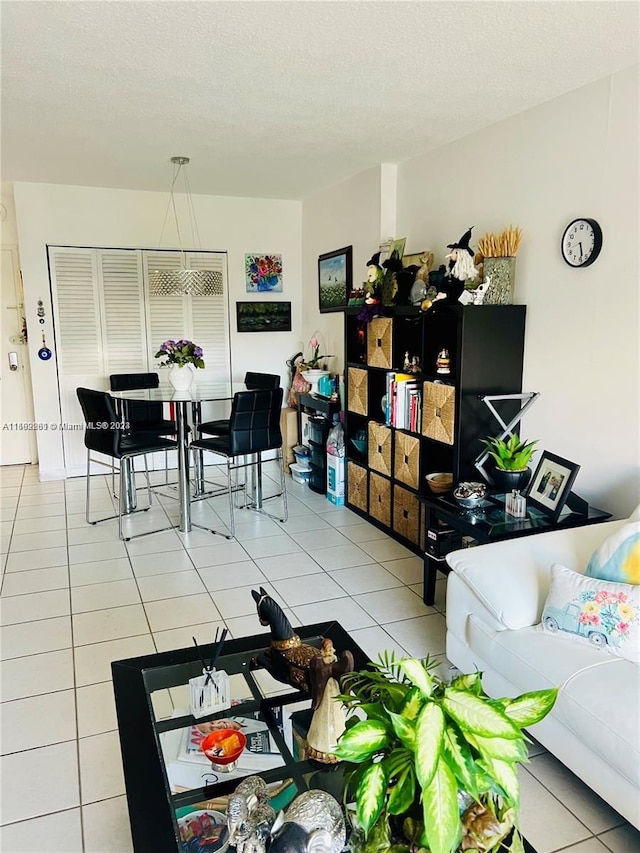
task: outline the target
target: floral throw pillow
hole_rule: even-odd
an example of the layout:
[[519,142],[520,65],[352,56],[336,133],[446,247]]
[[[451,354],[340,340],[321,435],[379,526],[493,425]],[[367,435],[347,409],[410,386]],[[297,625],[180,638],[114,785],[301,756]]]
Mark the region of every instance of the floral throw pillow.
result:
[[640,662],[640,586],[591,579],[558,564],[553,564],[551,571],[551,584],[542,615],[542,627],[544,631],[599,647],[612,654],[634,662]]
[[586,576],[600,579],[631,584],[640,584],[640,521],[634,521],[626,524],[609,537],[605,541],[594,553],[591,558],[586,571]]

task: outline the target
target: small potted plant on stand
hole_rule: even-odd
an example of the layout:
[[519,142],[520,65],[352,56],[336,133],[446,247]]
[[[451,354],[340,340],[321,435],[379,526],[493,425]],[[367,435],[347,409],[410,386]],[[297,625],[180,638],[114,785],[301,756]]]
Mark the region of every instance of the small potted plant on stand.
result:
[[323,376],[329,376],[329,372],[326,368],[325,360],[334,356],[327,354],[320,354],[320,344],[316,333],[309,341],[309,347],[311,351],[311,357],[300,364],[300,370],[303,377],[311,386],[310,393],[317,394],[319,390],[318,383]]
[[337,757],[358,765],[350,777],[346,796],[355,795],[357,824],[351,847],[359,853],[454,853],[467,850],[482,853],[495,852],[509,835],[511,853],[524,850],[518,828],[519,789],[516,763],[527,761],[526,737],[522,730],[541,720],[552,709],[558,690],[550,689],[527,693],[515,698],[490,699],[482,690],[480,672],[460,676],[447,683],[430,672],[436,664],[416,659],[398,660],[386,653],[367,669],[342,676],[342,694],[339,699],[366,717],[352,716],[338,744]]
[[505,492],[510,492],[514,490],[523,491],[529,482],[532,472],[528,466],[538,440],[528,442],[520,439],[518,433],[513,433],[507,441],[497,438],[481,439],[495,463],[495,468],[490,474],[496,487]]

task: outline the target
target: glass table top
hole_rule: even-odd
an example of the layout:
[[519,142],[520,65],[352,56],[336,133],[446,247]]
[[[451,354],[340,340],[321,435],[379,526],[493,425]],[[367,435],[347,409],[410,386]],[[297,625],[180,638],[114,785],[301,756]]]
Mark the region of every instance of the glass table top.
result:
[[197,376],[190,389],[183,391],[176,391],[168,382],[160,384],[158,388],[148,389],[139,389],[115,392],[111,392],[114,399],[139,401],[174,402],[202,402],[232,399],[235,393],[247,390],[245,383],[213,382],[199,382]]

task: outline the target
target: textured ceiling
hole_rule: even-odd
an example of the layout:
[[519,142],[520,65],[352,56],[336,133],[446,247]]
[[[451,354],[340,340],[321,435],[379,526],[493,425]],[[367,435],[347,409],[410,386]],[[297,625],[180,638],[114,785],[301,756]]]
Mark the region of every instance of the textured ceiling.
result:
[[257,2],[112,0],[51,2],[1,1],[2,51],[2,179],[166,191],[171,175],[170,155],[191,156],[189,171],[193,193],[298,198],[381,162],[398,162],[444,144],[639,61],[639,4],[635,2],[461,1],[394,2],[277,0]]

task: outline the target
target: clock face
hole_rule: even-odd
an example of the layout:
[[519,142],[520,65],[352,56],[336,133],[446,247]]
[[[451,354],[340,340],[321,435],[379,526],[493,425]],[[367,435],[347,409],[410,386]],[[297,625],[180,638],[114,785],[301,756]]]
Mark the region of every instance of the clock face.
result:
[[602,247],[602,231],[599,225],[595,220],[586,218],[579,218],[570,223],[566,228],[562,238],[561,247],[564,260],[570,266],[576,268],[589,266],[597,259]]

